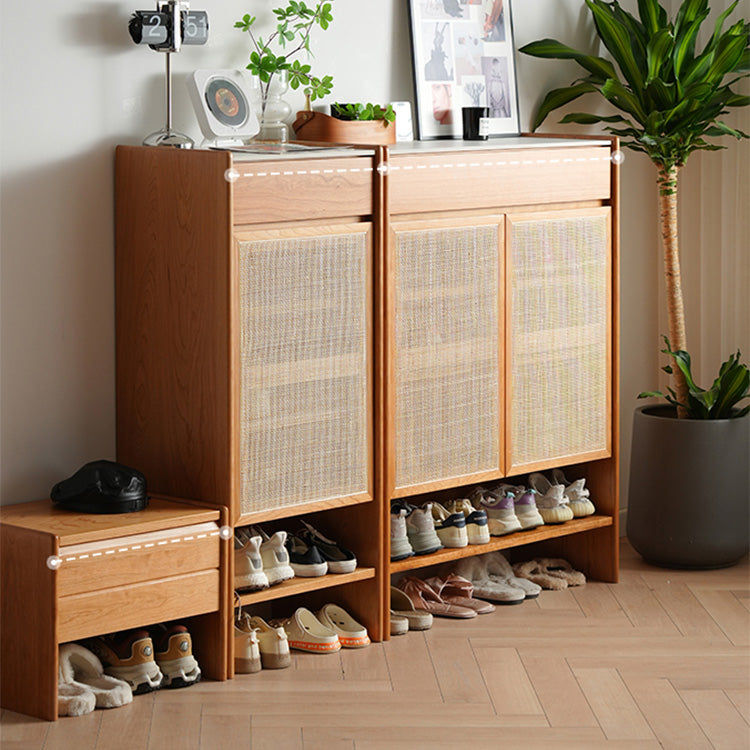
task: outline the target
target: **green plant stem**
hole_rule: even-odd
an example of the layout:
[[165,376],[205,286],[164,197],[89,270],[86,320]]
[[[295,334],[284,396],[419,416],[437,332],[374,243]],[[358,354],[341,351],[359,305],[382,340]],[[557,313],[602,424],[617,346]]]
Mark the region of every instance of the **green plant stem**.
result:
[[[658,165],[659,206],[664,262],[669,338],[675,350],[687,350],[684,309],[681,281],[678,229],[678,165]],[[679,368],[675,368],[673,374],[675,390],[678,402],[687,403],[688,388],[685,378]],[[678,406],[678,417],[683,418],[687,416],[686,410]]]

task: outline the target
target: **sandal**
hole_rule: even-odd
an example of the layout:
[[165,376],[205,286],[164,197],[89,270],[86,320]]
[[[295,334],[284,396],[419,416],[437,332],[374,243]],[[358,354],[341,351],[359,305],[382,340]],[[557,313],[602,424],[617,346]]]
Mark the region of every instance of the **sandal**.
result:
[[479,614],[487,614],[495,611],[494,605],[489,602],[473,598],[474,585],[466,579],[452,573],[443,578],[437,576],[424,581],[446,602],[474,610]]
[[584,574],[573,569],[569,562],[563,559],[541,558],[514,565],[513,570],[518,577],[525,578],[549,590],[561,590],[571,586],[577,586],[584,585],[586,581]]
[[[395,618],[406,618],[409,630],[426,630],[432,627],[433,622],[433,618],[432,614],[423,609],[417,609],[412,601],[401,589],[391,586],[391,602],[390,611],[392,627]],[[399,627],[403,627],[402,623]]]
[[408,577],[401,580],[398,585],[411,600],[415,607],[423,609],[435,616],[464,619],[472,618],[477,616],[476,610],[450,603],[442,599],[439,594],[434,591],[431,586],[421,579],[413,577]]

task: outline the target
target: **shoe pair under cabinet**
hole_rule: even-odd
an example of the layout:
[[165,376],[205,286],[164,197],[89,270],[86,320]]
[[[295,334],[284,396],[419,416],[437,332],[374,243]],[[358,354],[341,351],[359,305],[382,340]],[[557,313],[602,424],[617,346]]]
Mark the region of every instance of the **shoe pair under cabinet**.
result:
[[[612,139],[519,137],[478,143],[418,142],[390,147],[322,149],[276,156],[121,146],[116,153],[117,459],[145,473],[151,494],[193,500],[225,509],[228,527],[295,528],[299,516],[356,553],[359,565],[353,573],[292,580],[241,597],[243,608],[278,616],[336,601],[366,626],[373,640],[387,639],[391,574],[422,570],[472,554],[502,549],[512,557],[562,556],[592,579],[618,580],[618,172]],[[598,511],[593,516],[491,539],[490,543],[389,562],[390,500],[404,498],[412,504],[464,496],[474,487],[500,481],[521,484],[524,475],[559,467],[571,478],[584,477]],[[232,561],[219,569],[222,635],[210,657],[231,674]]]

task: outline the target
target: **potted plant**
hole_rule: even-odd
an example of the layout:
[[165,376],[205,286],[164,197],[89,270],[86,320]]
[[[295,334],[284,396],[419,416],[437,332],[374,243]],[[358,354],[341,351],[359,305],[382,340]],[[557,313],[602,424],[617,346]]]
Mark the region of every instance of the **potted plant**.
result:
[[332,75],[318,77],[312,74],[311,65],[293,58],[304,51],[310,54],[310,36],[314,25],[326,30],[333,19],[331,14],[332,0],[319,2],[313,7],[308,7],[303,0],[290,0],[285,7],[277,8],[272,11],[276,18],[276,29],[265,40],[253,32],[257,17],[246,14],[234,26],[249,35],[252,47],[247,69],[258,78],[261,128],[257,138],[261,140],[288,141],[288,127],[284,121],[291,112],[291,107],[281,99],[289,86],[294,90],[302,86],[309,102],[330,94],[333,83]]
[[[737,2],[720,14],[704,47],[699,50],[697,38],[710,11],[707,0],[683,0],[672,20],[657,0],[638,0],[638,17],[624,10],[617,1],[584,0],[592,15],[598,40],[610,55],[602,57],[574,49],[551,38],[523,46],[520,51],[539,58],[572,59],[583,68],[585,75],[568,87],[548,91],[535,116],[533,130],[553,111],[588,93],[601,95],[617,113],[603,116],[584,112],[567,113],[560,122],[590,125],[600,122],[628,148],[646,154],[656,166],[661,238],[664,253],[669,329],[666,353],[675,359],[669,406],[641,407],[635,411],[627,530],[630,541],[644,558],[656,564],[679,567],[715,567],[734,563],[748,551],[749,437],[747,409],[733,408],[747,392],[747,368],[738,363],[739,354],[723,364],[716,384],[706,392],[693,384],[686,341],[678,241],[678,174],[693,151],[722,149],[714,140],[723,136],[749,137],[721,120],[730,108],[748,106],[750,98],[736,93],[732,87],[749,73],[748,21],[740,20],[723,29]],[[732,394],[739,397],[719,416],[704,408],[713,397],[730,402]]]
[[331,105],[331,115],[309,110],[299,112],[293,127],[298,139],[310,141],[368,145],[383,145],[396,143],[395,124],[396,114],[391,104],[383,105],[368,103],[344,103],[336,102]]

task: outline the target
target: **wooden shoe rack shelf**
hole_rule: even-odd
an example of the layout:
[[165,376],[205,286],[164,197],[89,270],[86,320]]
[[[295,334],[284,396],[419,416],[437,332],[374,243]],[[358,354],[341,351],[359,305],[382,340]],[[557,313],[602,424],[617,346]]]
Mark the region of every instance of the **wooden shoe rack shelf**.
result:
[[[300,517],[356,553],[359,566],[353,573],[287,581],[263,591],[241,594],[243,604],[275,617],[335,600],[367,626],[373,641],[388,638],[391,576],[499,548],[512,554],[564,556],[591,578],[615,582],[618,575],[618,189],[617,142],[607,138],[541,138],[525,136],[474,143],[441,141],[267,154],[120,146],[116,160],[117,458],[145,473],[152,493],[225,509],[229,526],[297,530]],[[465,496],[474,485],[501,480],[522,484],[528,472],[563,467],[569,479],[585,476],[598,512],[592,517],[499,538],[489,544],[389,562],[390,500],[403,497],[414,503]],[[231,617],[223,643],[230,677],[232,669]],[[232,554],[228,554],[223,581],[231,598]]]

